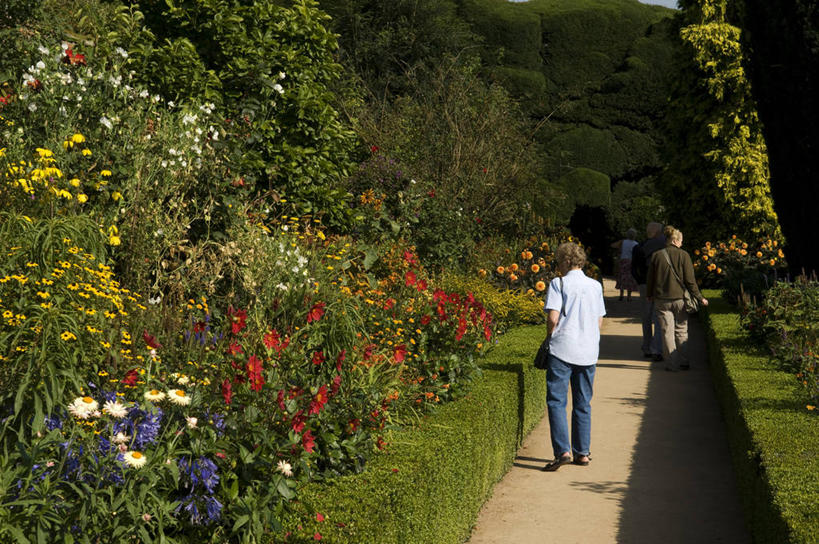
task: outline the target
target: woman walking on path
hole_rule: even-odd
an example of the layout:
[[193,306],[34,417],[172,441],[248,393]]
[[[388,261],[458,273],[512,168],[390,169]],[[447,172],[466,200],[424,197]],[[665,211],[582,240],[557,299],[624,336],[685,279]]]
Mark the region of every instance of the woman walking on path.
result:
[[701,294],[696,283],[691,258],[687,252],[681,249],[683,238],[682,232],[671,226],[666,226],[664,232],[667,242],[665,249],[654,252],[651,258],[647,282],[647,299],[654,301],[655,311],[661,328],[663,356],[666,362],[665,369],[669,371],[690,370],[690,362],[687,355],[688,325],[688,314],[685,309],[684,296],[684,288],[704,306],[708,306],[708,301]]
[[[547,374],[547,404],[554,459],[541,470],[553,471],[570,462],[583,466],[588,465],[590,458],[591,402],[594,378],[599,351],[600,329],[605,311],[602,286],[599,282],[586,276],[581,270],[587,258],[582,248],[568,241],[558,247],[556,255],[562,277],[553,279],[550,284],[545,309],[548,313],[548,327],[551,334]],[[571,441],[566,418],[566,407],[568,390],[570,383],[572,395]]]
[[618,262],[616,281],[615,288],[620,290],[619,301],[623,301],[623,292],[627,290],[627,301],[631,301],[631,296],[633,291],[637,291],[639,287],[632,274],[632,250],[639,243],[636,241],[637,231],[633,228],[629,228],[625,235],[625,238],[611,244],[611,247],[620,250]]

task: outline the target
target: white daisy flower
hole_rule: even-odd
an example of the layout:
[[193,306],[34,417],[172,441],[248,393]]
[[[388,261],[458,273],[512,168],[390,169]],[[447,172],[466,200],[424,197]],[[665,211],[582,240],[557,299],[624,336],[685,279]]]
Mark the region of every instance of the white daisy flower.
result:
[[76,417],[82,419],[87,419],[92,416],[98,409],[98,403],[93,398],[86,396],[77,398],[66,408],[70,413]]
[[113,401],[106,401],[103,408],[103,412],[115,418],[124,418],[127,414],[127,408],[117,400]]
[[180,375],[177,379],[177,383],[181,385],[186,385],[190,383],[190,379],[188,376],[184,375]]
[[292,467],[289,463],[283,460],[279,460],[277,464],[277,468],[281,473],[287,477],[293,477]]
[[164,392],[154,389],[144,392],[144,398],[150,401],[157,402],[162,401],[166,396]]
[[110,130],[113,126],[112,122],[106,117],[104,116],[100,118],[99,122],[103,125]]
[[116,52],[124,58],[127,58],[128,56],[128,52],[121,47],[117,47],[115,50]]
[[124,433],[122,432],[118,432],[113,439],[113,442],[117,444],[123,444],[127,443],[130,439],[130,437]]
[[195,417],[186,417],[187,426],[192,429],[197,427],[198,419]]
[[124,455],[124,459],[126,463],[130,466],[135,468],[139,468],[145,465],[147,461],[147,459],[142,453],[134,451],[127,451]]
[[186,395],[185,391],[180,389],[172,389],[168,391],[168,399],[175,404],[180,405],[189,405],[191,401],[190,397]]

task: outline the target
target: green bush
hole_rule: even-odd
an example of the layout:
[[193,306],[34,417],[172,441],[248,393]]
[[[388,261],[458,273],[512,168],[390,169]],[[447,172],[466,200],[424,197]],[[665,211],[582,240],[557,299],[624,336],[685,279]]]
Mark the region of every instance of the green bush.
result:
[[817,450],[819,431],[815,413],[805,409],[805,398],[789,373],[780,370],[767,354],[749,344],[746,334],[741,330],[736,312],[726,300],[718,298],[718,293],[706,291],[705,296],[713,301],[703,316],[708,332],[708,346],[714,383],[722,406],[738,483],[754,541],[807,544],[819,541],[819,503],[815,500],[819,492],[819,457]]
[[294,516],[287,524],[293,533],[286,542],[311,542],[318,533],[324,542],[377,544],[398,543],[460,544],[466,539],[480,508],[495,484],[510,466],[523,438],[541,418],[545,405],[545,373],[531,367],[531,361],[544,332],[541,327],[524,327],[508,333],[482,363],[484,374],[467,397],[442,407],[414,428],[395,432],[390,449],[372,461],[366,473],[308,486],[300,490],[300,516]]

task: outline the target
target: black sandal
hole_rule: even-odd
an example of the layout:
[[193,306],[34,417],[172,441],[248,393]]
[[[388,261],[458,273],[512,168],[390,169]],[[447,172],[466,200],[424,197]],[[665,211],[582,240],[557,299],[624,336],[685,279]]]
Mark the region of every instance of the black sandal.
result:
[[[592,459],[590,455],[578,455],[573,458],[572,463],[576,465],[583,466],[588,466],[591,459]],[[584,461],[580,460],[584,457],[587,459]]]
[[558,470],[561,466],[572,462],[572,457],[569,455],[563,455],[546,464],[540,471],[551,472]]

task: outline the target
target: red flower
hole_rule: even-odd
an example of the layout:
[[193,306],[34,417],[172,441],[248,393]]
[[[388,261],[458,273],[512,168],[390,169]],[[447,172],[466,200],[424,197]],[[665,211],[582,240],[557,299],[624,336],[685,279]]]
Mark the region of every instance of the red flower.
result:
[[389,310],[395,306],[396,300],[392,298],[388,298],[383,307],[385,311],[386,310]]
[[418,280],[417,284],[416,285],[417,290],[420,292],[426,291],[428,286],[426,281],[424,280]]
[[305,417],[302,410],[299,410],[294,416],[292,420],[291,427],[295,433],[300,433],[304,429],[305,423]]
[[232,385],[229,379],[225,378],[221,385],[221,393],[226,404],[231,404],[232,396]]
[[409,270],[405,273],[405,284],[408,286],[416,285],[415,284],[417,280],[416,274],[413,271]]
[[235,309],[230,305],[227,312],[231,322],[231,330],[233,334],[237,334],[243,330],[246,326],[246,322],[247,316],[246,311],[241,309]]
[[316,394],[311,402],[310,407],[308,413],[310,415],[318,414],[324,406],[328,401],[328,394],[326,385],[322,385],[318,392]]
[[139,377],[139,373],[136,369],[132,369],[127,371],[124,378],[120,382],[125,385],[130,386],[135,386],[137,382]]
[[67,48],[65,52],[66,56],[63,58],[63,62],[67,64],[76,65],[86,65],[85,56],[80,54],[74,54],[72,48]]
[[161,348],[161,346],[155,337],[151,335],[145,330],[142,335],[145,342],[148,348],[153,349],[157,349]]
[[433,198],[436,196],[436,193],[434,189],[432,189],[427,193],[428,197]]
[[435,289],[433,293],[433,302],[439,302],[447,299],[446,293],[442,290],[439,288],[440,289]]
[[484,326],[484,335],[487,341],[489,341],[491,338],[491,331],[488,326]]
[[34,91],[40,91],[42,88],[42,83],[39,79],[35,79],[26,82],[26,85],[31,87]]
[[325,516],[320,513],[317,513],[316,516],[316,521],[321,522],[322,522],[325,520]]
[[456,332],[456,340],[459,341],[462,339],[466,331],[467,327],[467,323],[465,319],[461,317],[460,319],[459,317],[459,325]]
[[200,321],[194,324],[193,331],[195,333],[200,333],[205,331],[208,325],[204,322]]
[[420,321],[421,325],[425,326],[430,323],[431,317],[430,315],[429,315],[424,315],[421,319]]
[[370,147],[370,151],[373,153],[375,153],[379,151],[379,147],[375,145],[371,145]]
[[248,359],[247,368],[248,378],[250,382],[251,391],[257,392],[261,391],[265,381],[262,372],[262,360],[255,355],[253,355]]
[[270,330],[263,338],[263,342],[265,346],[268,350],[274,350],[280,355],[283,350],[289,345],[289,337],[282,340],[279,334],[276,330]]
[[356,418],[349,421],[347,426],[348,430],[351,434],[357,431],[360,425],[360,420]]
[[277,402],[279,407],[282,411],[286,411],[286,407],[284,403],[284,390],[279,390],[277,396]]
[[230,342],[227,352],[228,355],[232,356],[243,353],[243,349],[242,346],[235,342]]
[[346,349],[343,349],[337,357],[336,364],[336,370],[340,372],[342,368],[342,364],[346,357]]
[[326,305],[324,302],[320,302],[313,305],[308,313],[307,322],[310,323],[320,320],[324,314]]
[[370,344],[366,346],[363,355],[364,362],[372,358],[373,351],[376,346],[374,344]]
[[482,171],[484,174],[487,173],[487,168],[483,168]]
[[404,250],[403,255],[403,257],[404,261],[410,265],[417,265],[418,263],[417,257],[411,252],[407,250]]
[[320,533],[316,532],[314,535],[314,540],[322,540],[322,537]]
[[333,385],[332,383],[330,395],[334,396],[337,394],[340,387],[341,381],[342,379],[340,375],[336,375],[333,380]]
[[395,347],[393,353],[394,358],[396,363],[402,362],[406,357],[408,351],[405,344],[400,345]]
[[322,350],[319,350],[313,354],[312,361],[313,364],[317,366],[322,364],[326,359],[325,355],[324,355]]
[[312,434],[310,430],[307,430],[302,437],[302,444],[304,448],[307,453],[312,453],[315,446],[315,438]]

